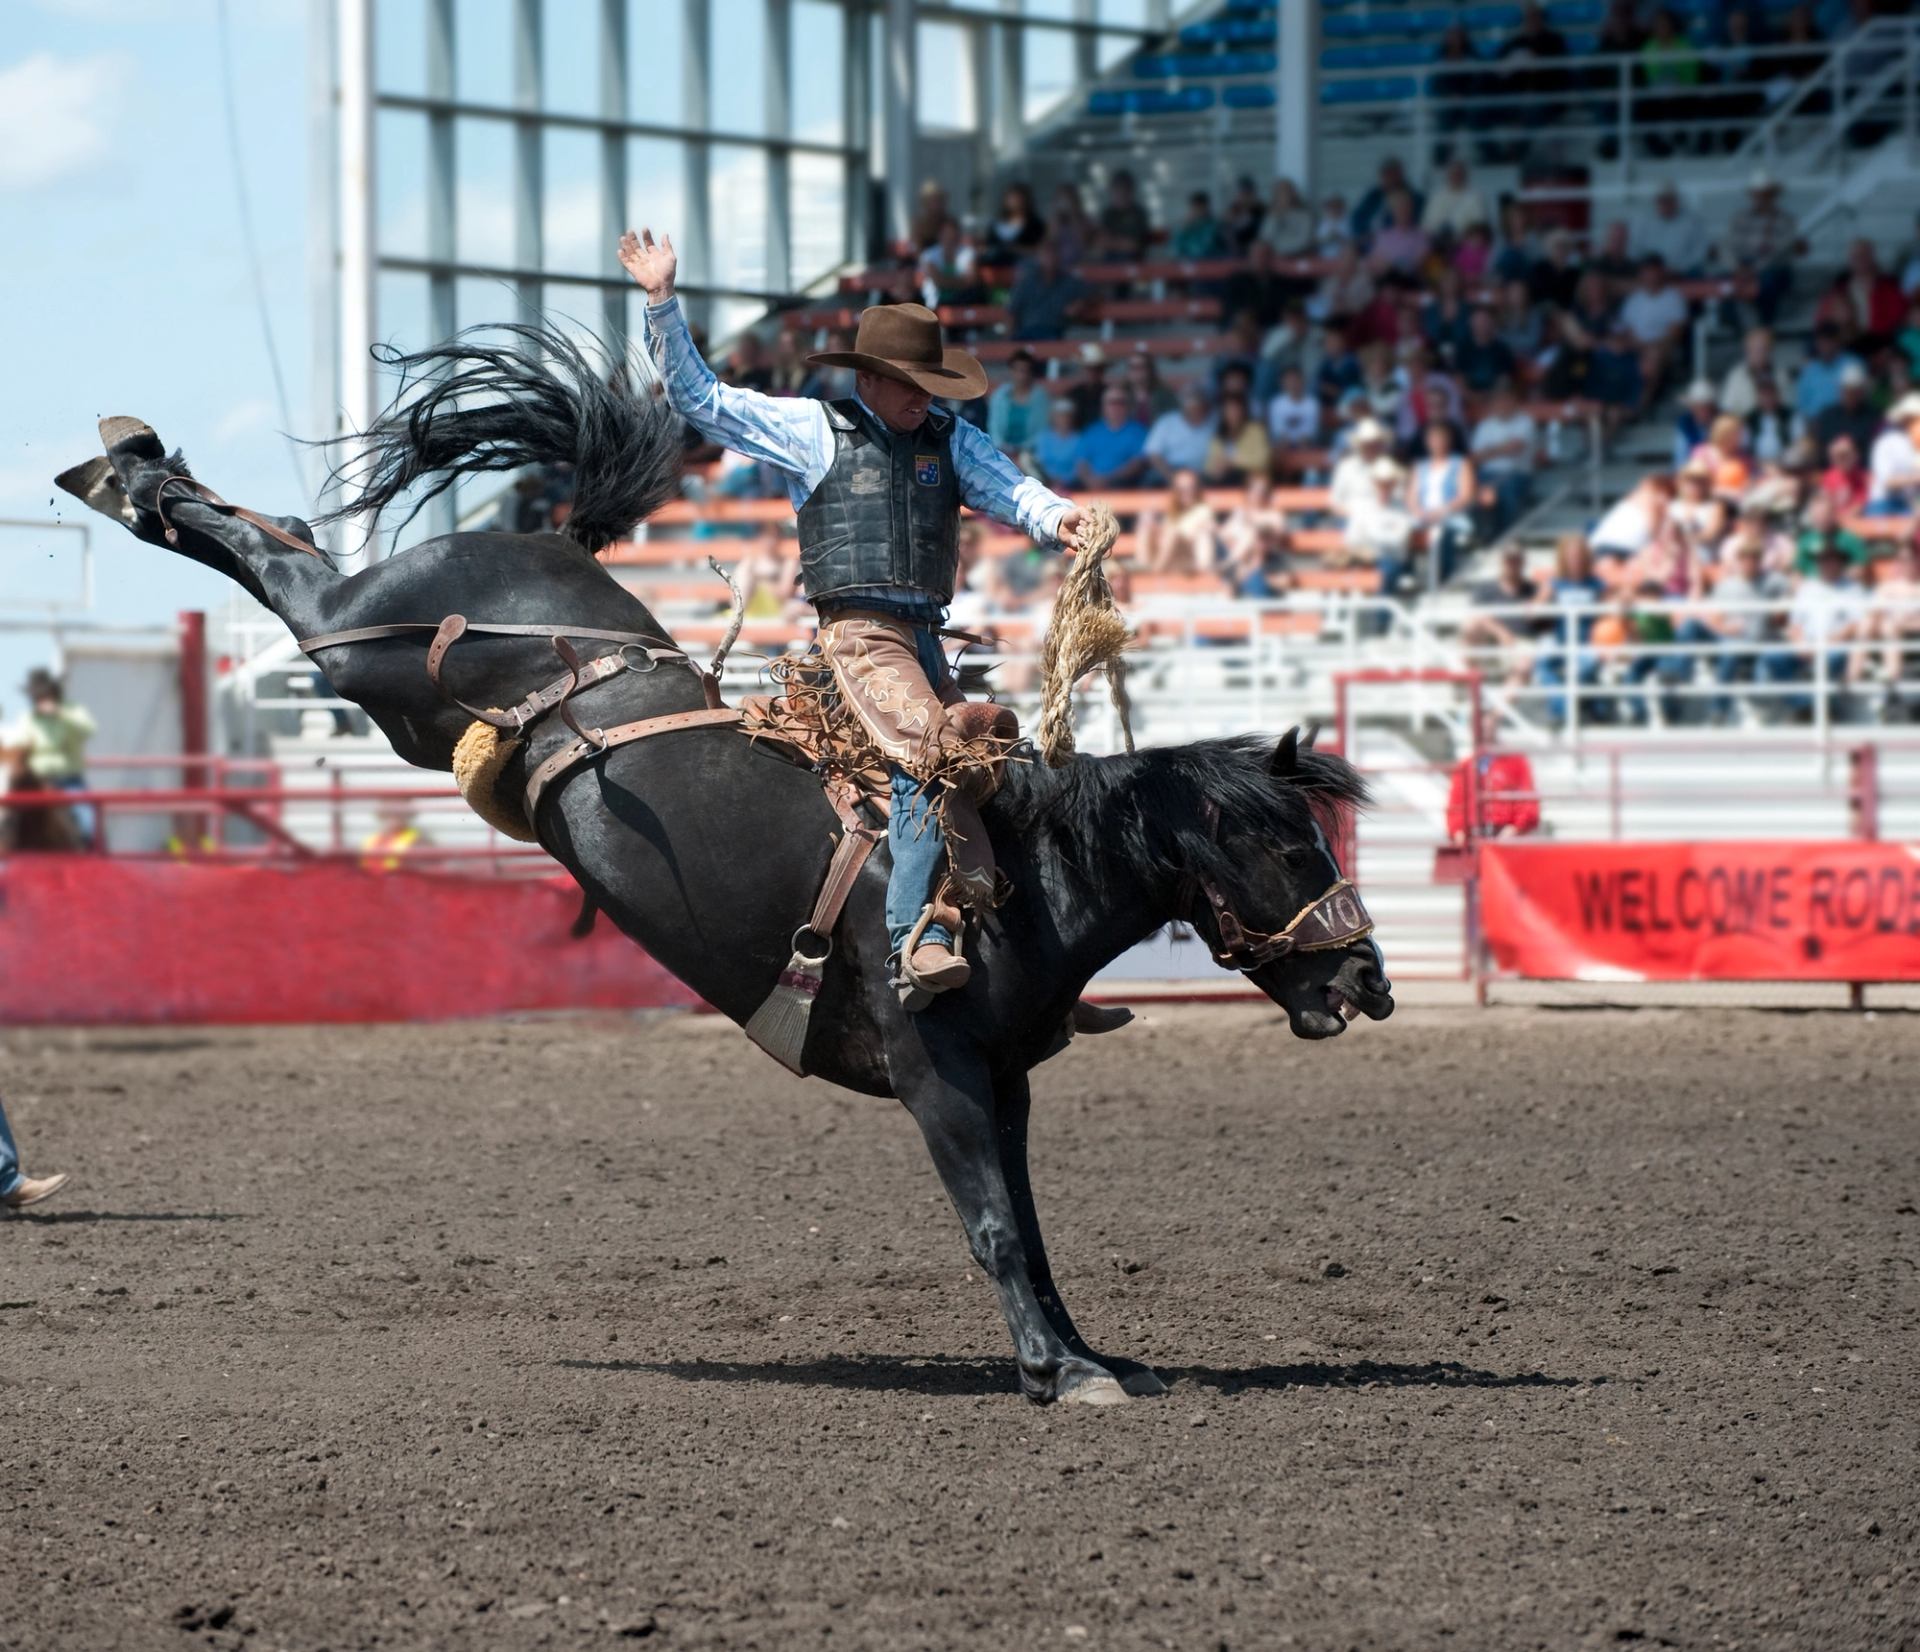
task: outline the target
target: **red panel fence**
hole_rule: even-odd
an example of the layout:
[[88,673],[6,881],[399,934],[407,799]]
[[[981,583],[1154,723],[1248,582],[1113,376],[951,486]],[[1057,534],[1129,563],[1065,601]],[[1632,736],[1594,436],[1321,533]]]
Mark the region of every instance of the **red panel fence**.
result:
[[122,1024],[413,1021],[528,1011],[691,1006],[695,995],[603,919],[585,940],[569,935],[581,899],[570,879],[474,877],[405,870],[383,874],[340,860],[202,861],[20,854],[0,863],[0,1023]]

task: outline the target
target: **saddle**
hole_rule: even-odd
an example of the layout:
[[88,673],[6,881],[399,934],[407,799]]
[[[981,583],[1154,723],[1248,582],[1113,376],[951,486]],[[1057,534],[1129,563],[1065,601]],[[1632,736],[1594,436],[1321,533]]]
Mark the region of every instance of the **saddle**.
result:
[[[844,788],[881,821],[887,820],[892,802],[891,767],[836,688],[831,672],[816,654],[778,659],[768,667],[779,692],[742,698],[742,732]],[[994,702],[963,702],[945,707],[946,725],[955,737],[923,770],[921,781],[944,785],[938,802],[949,850],[948,886],[939,905],[970,906],[999,904],[998,869],[977,807],[996,791],[1006,762],[1020,760],[1013,750],[1021,734],[1013,709]]]

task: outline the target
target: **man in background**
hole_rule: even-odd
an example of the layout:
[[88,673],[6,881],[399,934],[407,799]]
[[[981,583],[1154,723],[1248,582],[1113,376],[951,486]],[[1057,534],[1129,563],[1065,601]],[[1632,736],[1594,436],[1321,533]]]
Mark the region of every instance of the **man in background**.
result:
[[[84,769],[85,748],[97,729],[97,722],[85,708],[65,705],[61,682],[43,667],[31,671],[25,685],[30,709],[0,736],[0,746],[26,749],[26,766],[37,784],[47,790],[79,793],[88,789]],[[71,805],[75,826],[86,848],[94,847],[97,820],[92,804]]]
[[21,1172],[19,1155],[5,1114],[4,1107],[0,1105],[0,1209],[19,1210],[43,1201],[59,1191],[70,1178],[65,1172],[37,1179],[26,1178]]

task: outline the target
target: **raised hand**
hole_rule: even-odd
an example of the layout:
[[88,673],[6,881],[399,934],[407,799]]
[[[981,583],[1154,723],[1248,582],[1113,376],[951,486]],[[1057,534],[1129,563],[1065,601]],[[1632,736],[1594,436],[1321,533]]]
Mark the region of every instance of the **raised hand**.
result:
[[660,304],[672,297],[677,269],[677,255],[669,237],[664,234],[656,243],[650,229],[644,227],[637,236],[631,229],[623,235],[618,246],[619,262],[647,293],[651,303]]

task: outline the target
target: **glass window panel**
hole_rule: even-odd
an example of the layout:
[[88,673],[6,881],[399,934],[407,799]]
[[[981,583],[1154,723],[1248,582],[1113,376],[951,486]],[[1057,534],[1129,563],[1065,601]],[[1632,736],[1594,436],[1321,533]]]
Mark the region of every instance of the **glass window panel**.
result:
[[1147,0],[1098,0],[1097,14],[1100,21],[1132,27],[1143,28],[1147,26],[1148,16]]
[[1041,28],[1026,31],[1023,56],[1024,82],[1023,107],[1027,121],[1036,121],[1060,103],[1075,87],[1077,79],[1072,35],[1066,31]]
[[767,166],[763,150],[716,144],[711,151],[709,186],[710,235],[713,267],[711,285],[762,291],[766,289]]
[[374,51],[376,84],[381,92],[418,96],[426,93],[426,0],[379,0],[374,9]]
[[1139,42],[1133,37],[1111,34],[1096,35],[1096,63],[1099,70],[1103,73],[1117,65],[1138,50]]
[[916,26],[919,121],[924,130],[958,132],[972,130],[976,124],[972,58],[966,26],[944,22],[921,22]]
[[568,114],[595,115],[599,114],[599,0],[544,0],[542,47],[542,107]]
[[406,351],[415,351],[438,341],[432,335],[428,277],[418,274],[381,271],[376,282],[375,337]]
[[604,238],[599,220],[601,140],[596,133],[553,127],[544,135],[544,190],[543,211],[544,261],[547,269],[596,274],[612,266],[613,250],[602,245]]
[[847,205],[845,197],[846,168],[839,158],[795,153],[790,160],[789,191],[791,230],[791,271],[796,287],[805,286],[840,263],[844,256]]
[[455,81],[458,98],[466,102],[509,104],[512,100],[512,20],[509,0],[460,0],[455,9]]
[[682,75],[684,60],[684,0],[631,0],[628,19],[628,78],[629,118],[640,123],[674,126],[685,121],[685,103]]
[[455,311],[459,330],[475,327],[491,328],[514,320],[517,315],[517,300],[512,283],[485,278],[463,277],[456,282]]
[[844,13],[840,6],[820,0],[795,0],[792,12],[791,118],[793,136],[807,141],[833,143],[843,142],[845,55]]
[[753,300],[719,298],[714,301],[709,336],[716,341],[731,339],[751,326],[765,314],[765,305]]
[[464,119],[456,123],[456,246],[461,263],[511,266],[514,260],[514,205],[513,128],[506,120]]
[[1072,20],[1076,11],[1076,0],[1025,0],[1022,9],[1028,17],[1062,20]]
[[712,131],[760,137],[766,135],[767,68],[764,0],[709,0],[709,94]]
[[381,251],[400,257],[427,256],[427,116],[407,111],[380,110],[376,122],[376,214]]
[[679,140],[634,138],[627,144],[628,194],[627,228],[651,228],[657,236],[663,232],[672,236],[681,252],[681,278],[693,283],[703,279],[705,271],[695,267],[684,249],[686,222],[686,145]]

